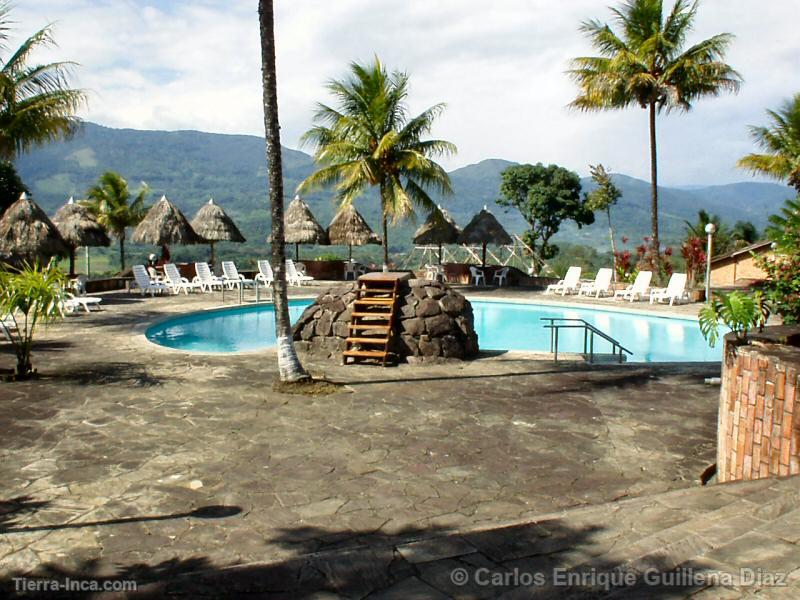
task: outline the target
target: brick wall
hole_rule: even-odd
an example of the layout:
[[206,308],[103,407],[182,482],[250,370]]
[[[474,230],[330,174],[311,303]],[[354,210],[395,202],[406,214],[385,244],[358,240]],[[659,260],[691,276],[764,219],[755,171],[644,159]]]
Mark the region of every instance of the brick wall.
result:
[[726,359],[723,367],[718,428],[717,475],[720,482],[755,479],[776,476],[800,474],[800,405],[798,401],[798,368],[800,364],[800,349],[782,344],[742,345],[733,353],[726,348]]

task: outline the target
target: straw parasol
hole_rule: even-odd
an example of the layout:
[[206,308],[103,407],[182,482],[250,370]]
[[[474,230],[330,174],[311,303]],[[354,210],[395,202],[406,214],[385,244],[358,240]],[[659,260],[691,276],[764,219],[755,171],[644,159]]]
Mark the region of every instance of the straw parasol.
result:
[[329,226],[327,231],[330,244],[335,245],[345,245],[349,246],[349,260],[352,260],[352,246],[355,245],[375,244],[380,245],[382,240],[375,234],[360,214],[351,203],[342,208],[334,217]]
[[[329,244],[327,234],[315,218],[309,207],[298,195],[292,201],[287,208],[284,215],[284,233],[285,243],[295,244],[296,260],[299,260],[299,244],[318,244],[325,245]],[[267,241],[271,243],[271,234]]]
[[204,239],[197,234],[181,211],[163,195],[160,200],[150,208],[144,218],[134,231],[132,238],[134,243],[158,245],[162,247],[162,255],[164,250],[168,250],[168,246],[174,244],[183,245],[205,243]]
[[512,244],[512,240],[509,235],[485,205],[484,208],[477,214],[473,218],[467,226],[463,230],[458,239],[458,243],[463,244],[482,244],[482,266],[486,267],[486,248],[487,244],[500,245]]
[[75,252],[78,247],[87,247],[87,275],[88,273],[88,246],[110,246],[110,240],[105,230],[85,207],[77,203],[70,197],[67,203],[56,212],[52,220],[62,237],[69,246],[69,277],[75,277]]
[[30,200],[23,191],[18,200],[7,209],[0,220],[0,256],[4,260],[11,263],[20,263],[26,261],[30,263],[38,262],[45,263],[55,256],[64,256],[68,254],[69,247],[62,237],[57,228],[38,205]]
[[441,206],[437,206],[437,208],[431,212],[425,223],[417,230],[413,239],[415,244],[424,245],[438,244],[439,250],[439,262],[441,265],[442,257],[442,248],[443,244],[452,244],[457,243],[460,231],[454,220],[449,215]]
[[195,232],[210,243],[210,263],[213,271],[215,263],[215,256],[214,243],[220,241],[242,243],[246,241],[234,222],[220,206],[215,203],[212,197],[196,214],[191,222],[191,226]]

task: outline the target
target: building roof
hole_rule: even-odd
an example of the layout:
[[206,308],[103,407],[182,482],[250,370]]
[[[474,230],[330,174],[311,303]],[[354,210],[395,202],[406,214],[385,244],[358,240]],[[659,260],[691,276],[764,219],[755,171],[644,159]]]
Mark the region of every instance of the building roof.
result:
[[715,257],[711,260],[711,264],[713,265],[718,262],[737,257],[737,256],[754,252],[765,251],[771,247],[772,242],[768,240],[762,240],[731,252]]

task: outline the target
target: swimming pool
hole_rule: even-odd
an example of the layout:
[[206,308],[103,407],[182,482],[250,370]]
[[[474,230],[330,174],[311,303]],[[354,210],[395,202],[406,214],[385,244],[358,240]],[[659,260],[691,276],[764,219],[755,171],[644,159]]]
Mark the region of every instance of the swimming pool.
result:
[[[693,362],[721,360],[722,348],[709,348],[700,332],[696,321],[635,313],[557,305],[473,300],[472,307],[481,350],[519,350],[548,352],[550,348],[550,332],[543,327],[542,317],[558,317],[583,319],[615,338],[634,354],[627,359],[633,362]],[[145,332],[147,339],[162,346],[189,351],[223,353],[257,350],[274,346],[275,342],[273,306],[267,304],[187,314],[155,324]],[[573,329],[560,332],[559,352],[580,352],[583,346],[583,330]],[[312,300],[294,300],[289,303],[290,317],[295,321]],[[610,352],[610,344],[596,338],[595,353]]]

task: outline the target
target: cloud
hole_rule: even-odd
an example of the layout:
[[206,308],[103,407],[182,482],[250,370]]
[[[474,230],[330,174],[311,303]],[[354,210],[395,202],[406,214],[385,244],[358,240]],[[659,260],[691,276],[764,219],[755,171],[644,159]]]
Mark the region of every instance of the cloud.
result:
[[[458,144],[459,154],[445,163],[449,169],[492,157],[527,162],[556,162],[585,174],[589,163],[603,162],[618,171],[647,179],[649,173],[646,114],[638,109],[606,114],[579,114],[566,109],[576,90],[564,73],[571,57],[592,53],[577,28],[581,20],[610,16],[603,2],[580,0],[557,4],[547,0],[507,0],[490,4],[476,0],[336,0],[295,0],[276,3],[279,91],[283,142],[293,148],[310,123],[315,101],[325,100],[324,81],[344,74],[351,60],[368,60],[377,53],[386,64],[411,74],[411,107],[415,112],[442,100],[449,105],[433,134]],[[40,60],[69,59],[79,62],[78,83],[93,92],[85,118],[108,126],[156,129],[187,129],[260,135],[263,131],[260,80],[260,53],[256,0],[135,1],[131,0],[41,0],[17,6],[12,14],[22,35],[55,20],[59,48],[36,55]],[[738,35],[728,58],[747,80],[739,96],[701,99],[692,113],[659,118],[661,177],[665,184],[717,183],[746,179],[749,175],[733,168],[737,158],[752,149],[746,125],[765,122],[764,111],[799,90],[792,78],[800,48],[791,18],[794,1],[706,0],[700,8],[695,35],[697,39],[728,30]]]

